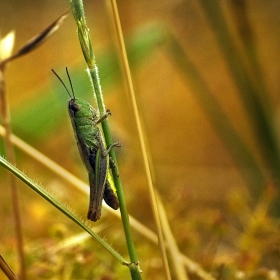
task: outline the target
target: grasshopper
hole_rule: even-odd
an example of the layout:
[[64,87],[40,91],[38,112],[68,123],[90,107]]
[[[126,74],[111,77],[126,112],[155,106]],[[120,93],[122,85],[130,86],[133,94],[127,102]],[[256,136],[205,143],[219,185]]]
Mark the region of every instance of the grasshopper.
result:
[[122,146],[118,143],[114,143],[106,149],[102,134],[97,125],[99,124],[111,114],[109,110],[106,111],[105,115],[99,117],[96,110],[86,101],[75,97],[73,87],[67,67],[66,70],[72,92],[72,96],[63,81],[53,69],[51,69],[63,85],[70,97],[68,104],[68,110],[77,144],[80,155],[89,175],[90,194],[88,215],[86,216],[90,220],[95,221],[100,220],[102,204],[102,198],[104,198],[106,204],[115,210],[119,209],[119,202],[117,197],[107,176],[111,176],[110,171],[110,164],[113,168],[113,163],[109,155],[111,148],[115,146]]

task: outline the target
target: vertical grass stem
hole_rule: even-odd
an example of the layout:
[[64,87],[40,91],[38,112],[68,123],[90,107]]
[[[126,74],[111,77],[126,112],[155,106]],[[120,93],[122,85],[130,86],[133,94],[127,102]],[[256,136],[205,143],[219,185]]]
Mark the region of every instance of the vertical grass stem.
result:
[[[94,89],[94,93],[97,103],[100,115],[105,114],[105,109],[97,66],[95,62],[95,58],[92,46],[88,28],[86,24],[86,20],[84,11],[83,2],[82,0],[71,0],[72,11],[78,28],[78,35],[81,46],[84,56],[86,62],[88,67],[88,72]],[[110,150],[110,155],[114,161],[116,168],[116,170],[112,170],[113,172],[113,176],[120,204],[121,215],[127,243],[131,264],[125,264],[129,267],[132,279],[141,279],[141,275],[139,267],[139,264],[135,248],[132,237],[129,221],[129,219],[126,207],[124,195],[122,190],[122,186],[120,178],[117,174],[118,167],[114,149]],[[112,138],[108,122],[107,120],[103,120],[102,125],[103,131],[107,147],[112,144]]]

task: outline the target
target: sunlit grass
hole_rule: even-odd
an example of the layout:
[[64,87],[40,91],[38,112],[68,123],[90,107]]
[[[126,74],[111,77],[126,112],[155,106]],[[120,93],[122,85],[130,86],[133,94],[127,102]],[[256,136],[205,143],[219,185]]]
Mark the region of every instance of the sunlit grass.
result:
[[[154,164],[153,178],[162,199],[170,229],[174,235],[178,246],[175,253],[185,267],[190,279],[241,279],[279,279],[279,222],[277,208],[278,190],[277,173],[277,130],[276,111],[278,100],[274,91],[278,82],[272,83],[273,70],[279,66],[264,64],[263,48],[272,36],[275,26],[264,27],[256,18],[267,13],[268,9],[259,13],[257,3],[242,7],[242,11],[238,16],[248,16],[250,34],[258,34],[258,40],[248,40],[256,35],[242,38],[236,24],[244,21],[233,21],[235,8],[224,3],[221,8],[217,1],[209,2],[201,1],[201,6],[183,4],[168,9],[168,13],[173,14],[173,23],[164,18],[160,23],[139,28],[129,27],[133,31],[126,39],[134,80],[138,94],[141,120],[147,129],[147,139],[150,145],[150,155]],[[55,279],[58,275],[66,279],[95,279],[103,276],[112,279],[126,279],[130,276],[122,266],[96,242],[88,239],[72,222],[24,185],[20,185],[20,198],[23,217],[24,239],[28,279]],[[120,82],[122,75],[115,52],[111,46],[106,45],[96,56],[107,108],[112,111],[111,121],[115,139],[123,143],[123,148],[118,151],[121,175],[130,213],[151,230],[133,230],[141,267],[143,279],[162,279],[162,262],[155,242],[154,223],[152,217],[132,115]],[[12,106],[11,112],[13,131],[33,146],[86,182],[87,178],[78,154],[68,118],[66,104],[68,98],[52,76],[49,68],[71,69],[75,89],[81,97],[92,103],[89,84],[83,63],[72,63],[67,58],[71,51],[69,47],[64,49],[67,55],[56,58],[55,65],[38,67],[35,72],[49,70],[49,78],[42,79],[40,90],[35,89],[27,95],[23,102]],[[17,166],[33,179],[46,187],[79,216],[85,219],[88,200],[87,194],[81,191],[17,148]],[[262,93],[251,98],[260,98],[252,114],[242,103],[243,93],[236,85],[236,77],[228,70],[231,64],[223,54],[223,46],[219,40],[220,25],[225,32],[223,24],[230,24],[227,32],[234,33],[235,52],[241,53],[237,61],[242,60],[250,74],[247,79]],[[1,254],[14,271],[18,272],[18,262],[15,250],[9,193],[4,187],[1,202],[1,224],[6,225],[2,233]],[[120,221],[105,209],[101,220],[94,229],[123,255],[127,255]],[[259,105],[265,113],[269,112],[270,118],[258,118],[267,121],[252,123]],[[1,178],[4,186],[8,185],[5,173],[1,167]],[[215,11],[225,16],[224,20],[215,15]],[[265,127],[275,132],[267,136]],[[264,30],[269,31],[267,37],[263,39]],[[211,16],[220,21],[216,26]],[[12,66],[6,71],[19,71]],[[263,139],[259,139],[255,133],[263,134]],[[276,101],[271,104],[267,100],[272,98]],[[229,105],[229,100],[239,100]],[[33,59],[31,54],[25,61]],[[64,36],[64,29],[58,37]],[[48,50],[48,54],[58,51]]]

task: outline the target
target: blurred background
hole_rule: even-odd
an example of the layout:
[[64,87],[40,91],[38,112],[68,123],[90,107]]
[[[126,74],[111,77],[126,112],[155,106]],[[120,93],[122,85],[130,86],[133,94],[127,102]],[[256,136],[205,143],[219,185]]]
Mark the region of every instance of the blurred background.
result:
[[[137,99],[151,159],[155,185],[164,203],[173,232],[181,251],[210,271],[214,271],[223,262],[229,270],[255,271],[279,269],[279,200],[278,196],[280,159],[279,146],[279,53],[280,31],[279,1],[203,1],[117,1],[137,94]],[[65,67],[69,69],[76,96],[83,98],[94,104],[85,64],[76,33],[76,26],[71,12],[58,31],[35,51],[10,63],[5,72],[6,84],[10,103],[13,133],[86,182],[87,175],[78,154],[67,110],[68,95],[51,71],[52,67],[68,84]],[[85,1],[85,9],[101,79],[106,106],[113,113],[109,120],[115,139],[122,143],[122,149],[115,149],[119,157],[120,170],[130,214],[146,225],[155,230],[135,126],[117,54],[114,32],[105,1]],[[45,257],[46,248],[80,231],[69,220],[25,186],[19,183],[24,232],[30,279],[53,279],[58,272],[54,268],[54,264],[65,272],[65,259],[73,264],[69,279],[89,279],[95,275],[106,275],[107,279],[116,279],[127,271],[120,268],[95,241],[69,251]],[[15,51],[50,24],[68,8],[67,1],[13,1],[1,1],[0,16],[0,33],[2,37],[12,30],[16,32]],[[56,195],[62,201],[81,216],[86,215],[88,198],[21,151],[16,149],[17,166]],[[1,231],[1,253],[17,268],[12,211],[6,171],[1,167],[1,205],[0,209]],[[160,255],[155,246],[134,231],[144,278],[162,279]],[[106,229],[102,234],[122,253],[126,255],[120,221],[103,211]],[[261,204],[263,213],[258,216],[255,211]],[[98,247],[98,258],[90,253]],[[92,270],[93,261],[100,268]],[[252,229],[253,220],[257,225]]]

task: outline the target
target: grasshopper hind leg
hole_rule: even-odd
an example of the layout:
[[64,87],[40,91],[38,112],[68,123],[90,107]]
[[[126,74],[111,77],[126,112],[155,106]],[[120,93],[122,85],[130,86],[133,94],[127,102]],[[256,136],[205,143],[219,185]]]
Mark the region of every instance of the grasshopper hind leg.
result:
[[112,209],[117,210],[119,207],[119,201],[116,195],[110,185],[108,181],[106,181],[104,192],[103,198],[107,205],[111,207]]
[[102,203],[102,199],[98,199],[98,195],[97,190],[95,184],[95,176],[93,172],[91,172],[90,174],[89,172],[90,191],[90,195],[89,208],[87,218],[90,220],[95,222],[100,219],[101,215]]

